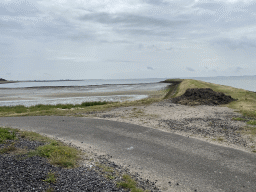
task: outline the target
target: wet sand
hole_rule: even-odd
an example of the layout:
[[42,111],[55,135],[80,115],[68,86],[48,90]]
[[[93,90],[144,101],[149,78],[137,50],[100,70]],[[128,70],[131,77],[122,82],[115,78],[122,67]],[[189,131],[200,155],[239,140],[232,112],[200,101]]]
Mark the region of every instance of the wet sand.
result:
[[40,87],[18,88],[0,88],[0,106],[10,106],[19,105],[30,106],[40,104],[81,104],[82,102],[99,101],[110,101],[114,102],[119,101],[119,102],[136,100],[146,98],[150,95],[154,94],[156,91],[164,89],[169,84],[161,83],[143,83],[145,84],[115,85],[100,85],[78,86],[68,86],[46,87]]

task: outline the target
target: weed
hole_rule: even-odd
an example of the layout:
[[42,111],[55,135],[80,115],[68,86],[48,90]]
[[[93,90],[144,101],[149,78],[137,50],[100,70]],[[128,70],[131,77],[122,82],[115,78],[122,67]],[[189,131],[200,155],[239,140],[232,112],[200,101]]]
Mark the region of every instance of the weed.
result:
[[256,125],[256,120],[250,120],[252,121],[248,121],[247,124],[250,125]]
[[47,189],[46,192],[54,192],[54,188],[53,190],[51,187]]
[[56,179],[57,181],[56,177],[56,173],[52,172],[49,172],[47,175],[45,180],[42,180],[49,183],[56,183]]
[[112,174],[107,174],[106,177],[107,179],[111,180],[115,179],[115,176],[111,175]]
[[48,143],[54,142],[54,140],[47,137],[41,135],[37,133],[28,131],[24,131],[20,132],[20,137],[30,139],[28,140],[36,141],[45,142],[43,143],[50,142]]
[[246,119],[245,118],[237,117],[238,118],[233,117],[232,120],[237,121],[246,121]]
[[8,146],[1,149],[0,150],[0,154],[3,154],[14,151],[16,150],[16,146],[15,148],[14,143],[12,143],[12,144]]
[[17,131],[13,130],[12,129],[12,132],[10,128],[1,128],[0,126],[0,143],[2,143],[6,140],[13,140],[16,138],[16,134],[15,132]]
[[114,172],[113,168],[106,166],[97,162],[95,163],[96,165],[97,166],[103,170],[101,171],[108,172],[112,172],[110,173]]
[[220,137],[216,139],[221,142],[225,140],[224,139]]
[[130,189],[131,191],[132,192],[143,192],[145,191],[136,187],[136,181],[133,179],[128,175],[123,175],[122,178],[124,180],[118,183],[117,184],[118,187],[127,188],[125,189]]
[[38,147],[35,151],[29,153],[30,156],[37,155],[43,157],[49,158],[50,162],[50,163],[64,167],[68,168],[72,168],[76,166],[76,162],[79,158],[79,151],[76,149],[72,148],[68,146],[65,146],[57,142],[53,142],[50,144]]

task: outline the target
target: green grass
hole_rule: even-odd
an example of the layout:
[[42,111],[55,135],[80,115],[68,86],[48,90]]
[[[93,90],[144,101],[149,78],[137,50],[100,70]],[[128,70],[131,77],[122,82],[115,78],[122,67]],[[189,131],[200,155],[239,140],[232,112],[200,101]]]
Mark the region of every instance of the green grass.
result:
[[54,140],[49,138],[41,135],[37,133],[29,131],[20,131],[19,133],[21,138],[25,138],[33,141],[39,141],[45,143],[50,143],[56,141]]
[[229,95],[233,98],[238,100],[222,106],[226,106],[230,108],[234,109],[244,115],[244,116],[256,118],[256,93],[254,92],[244,90],[228,86],[221,85],[210,83],[205,82],[197,80],[185,79],[179,85],[177,89],[177,91],[174,97],[180,96],[185,93],[185,91],[189,88],[210,88],[215,91],[217,92],[221,92],[227,95]]
[[44,145],[39,147],[34,151],[29,154],[31,156],[35,155],[48,158],[51,164],[56,165],[67,168],[72,168],[76,167],[77,163],[77,160],[79,160],[79,156],[80,152],[77,149],[67,146],[64,145],[59,142],[54,141],[54,142],[51,143],[47,145]]
[[[23,131],[19,131],[14,129],[8,128],[0,128],[0,133],[1,143],[4,143],[4,141],[17,139],[16,133],[17,134],[18,132],[19,137],[28,139],[30,140],[43,142],[48,144],[38,147],[35,151],[31,151],[27,154],[30,156],[38,155],[39,156],[48,158],[51,164],[58,165],[67,168],[71,168],[76,167],[77,163],[80,158],[79,155],[80,155],[80,151],[74,148],[67,146],[66,146],[60,142],[54,140],[34,132]],[[5,153],[16,150],[14,143],[11,144],[5,147],[0,150],[0,153]],[[24,153],[24,149],[23,152],[21,149],[20,153]],[[19,152],[18,150],[17,153]]]
[[3,143],[7,140],[14,140],[16,137],[16,131],[14,130],[9,129],[11,128],[4,128],[0,127],[0,143]]
[[236,118],[234,117],[233,116],[232,120],[237,121],[247,121],[245,118],[237,117]]
[[250,125],[256,125],[256,120],[250,120],[252,121],[248,121],[247,124]]
[[97,162],[95,163],[97,167],[101,168],[103,172],[110,173],[114,172],[113,168],[106,166]]
[[45,180],[42,180],[48,183],[56,183],[57,178],[56,177],[56,173],[52,172],[49,172],[47,175]]
[[41,104],[29,107],[26,107],[22,105],[14,106],[4,106],[0,107],[0,116],[19,116],[24,115],[22,116],[29,115],[56,115],[54,114],[64,115],[68,113],[64,111],[61,110],[80,109],[82,109],[95,106],[106,105],[111,103],[109,102],[102,101],[104,102],[98,101],[100,102],[84,102],[81,104],[67,104],[47,105],[43,105]]
[[122,181],[118,183],[117,184],[118,187],[121,187],[126,189],[130,189],[131,191],[132,192],[144,192],[144,190],[136,187],[136,181],[129,176],[129,175],[126,174],[122,176]]

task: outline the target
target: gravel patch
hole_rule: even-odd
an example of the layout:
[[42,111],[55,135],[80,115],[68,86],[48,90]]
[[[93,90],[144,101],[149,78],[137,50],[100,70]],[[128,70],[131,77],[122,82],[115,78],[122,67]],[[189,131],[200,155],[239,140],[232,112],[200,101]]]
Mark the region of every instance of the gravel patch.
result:
[[247,142],[243,139],[241,135],[238,131],[242,129],[240,126],[235,125],[231,124],[234,123],[229,119],[225,119],[225,120],[217,118],[211,118],[207,119],[199,118],[187,118],[189,119],[178,120],[180,121],[172,120],[163,120],[158,123],[162,124],[166,124],[171,130],[177,131],[181,131],[193,134],[200,135],[204,137],[209,137],[213,138],[218,139],[221,141],[222,139],[230,143],[235,144],[242,145],[240,146],[246,147],[247,146]]
[[[35,141],[31,141],[21,138],[18,140],[16,140],[14,146],[19,150],[5,154],[0,154],[0,185],[1,191],[21,192],[24,191],[62,191],[69,192],[73,191],[78,192],[82,191],[99,192],[108,192],[117,191],[124,192],[129,190],[117,187],[116,183],[120,181],[123,174],[130,174],[129,170],[118,165],[108,160],[111,157],[105,156],[97,156],[96,153],[93,157],[93,161],[98,163],[85,164],[84,160],[81,166],[71,169],[67,169],[51,165],[46,158],[35,156],[30,157],[24,153],[37,148],[39,146],[44,145],[44,143]],[[139,177],[139,175],[133,174],[132,178],[137,181],[139,187],[154,192],[159,191],[155,184]],[[47,182],[45,181],[49,173],[55,174],[56,182]],[[111,172],[103,171],[102,166],[110,168]],[[5,145],[9,145],[14,141],[8,141]],[[4,144],[0,144],[0,148],[4,148]],[[21,151],[23,151],[23,153],[16,154]]]

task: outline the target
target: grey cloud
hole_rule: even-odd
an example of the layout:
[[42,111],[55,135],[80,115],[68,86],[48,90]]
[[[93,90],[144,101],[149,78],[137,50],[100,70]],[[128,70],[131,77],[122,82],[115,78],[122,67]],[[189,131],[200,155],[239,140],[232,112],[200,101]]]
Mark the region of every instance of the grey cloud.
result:
[[192,68],[188,67],[186,67],[186,70],[191,71],[191,72],[196,71]]
[[151,67],[147,67],[148,70],[155,70]]
[[110,43],[113,44],[131,44],[131,42],[126,40],[117,40],[111,41],[113,40],[109,41],[111,40],[98,40],[99,43],[106,44]]
[[171,47],[166,49],[168,51],[170,51],[174,49]]
[[168,31],[161,31],[150,29],[134,29],[136,28],[132,29],[133,28],[129,29],[117,29],[119,28],[115,29],[116,32],[122,34],[128,34],[138,36],[151,36],[166,37],[170,37],[174,34],[172,32]]
[[249,39],[245,37],[244,38],[238,39],[222,39],[216,40],[213,42],[211,43],[214,45],[219,45],[223,47],[227,47],[232,50],[241,49],[256,48],[256,40],[254,39]]
[[11,29],[14,30],[12,29],[16,30],[15,29],[20,31],[20,30],[25,28],[19,23],[14,21],[10,21],[2,20],[0,18],[0,26],[1,32],[4,30],[8,30],[8,34],[9,33],[11,32],[7,29]]
[[146,4],[159,5],[168,5],[169,3],[165,1],[161,0],[144,0],[142,1],[148,3]]
[[144,45],[143,44],[139,44],[138,47],[138,49],[142,50],[144,47]]
[[129,14],[116,14],[98,13],[94,13],[92,14],[88,14],[81,17],[78,19],[85,21],[93,21],[98,22],[104,24],[108,24],[119,25],[127,27],[135,27],[133,26],[140,27],[144,26],[167,27],[177,26],[180,25],[186,24],[189,22],[186,20],[173,20],[173,21],[165,19],[159,19],[151,17],[137,15]]
[[110,60],[105,60],[105,62],[112,62],[119,63],[117,62],[127,63],[131,63],[135,61],[125,60],[118,60],[108,59]]
[[219,3],[215,2],[216,3],[212,2],[204,3],[205,2],[200,3],[200,2],[196,4],[195,3],[194,7],[197,7],[209,10],[216,10],[220,9],[223,5],[222,4],[218,2]]
[[39,12],[39,11],[33,3],[27,0],[21,0],[23,1],[17,0],[15,1],[11,1],[7,3],[0,3],[0,15],[13,16],[22,16],[26,15],[26,16],[30,15],[34,15],[34,14]]
[[240,72],[240,71],[244,69],[240,67],[237,67],[235,70],[236,73]]

